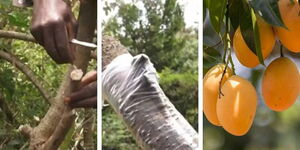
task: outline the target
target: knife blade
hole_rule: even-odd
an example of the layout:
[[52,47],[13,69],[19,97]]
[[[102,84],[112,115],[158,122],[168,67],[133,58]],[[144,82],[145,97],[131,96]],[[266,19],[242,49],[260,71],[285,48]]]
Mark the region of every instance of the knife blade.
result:
[[70,42],[74,44],[76,44],[82,46],[91,48],[96,49],[97,47],[97,45],[93,43],[88,42],[80,41],[76,39],[72,39]]

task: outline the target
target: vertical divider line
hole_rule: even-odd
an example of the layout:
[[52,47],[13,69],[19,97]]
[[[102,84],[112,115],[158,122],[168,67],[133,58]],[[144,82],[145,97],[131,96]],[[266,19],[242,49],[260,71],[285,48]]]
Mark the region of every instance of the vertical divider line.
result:
[[103,5],[103,1],[101,0],[97,0],[97,43],[98,47],[97,52],[97,91],[97,150],[102,150],[102,77],[101,79],[102,71],[102,29],[101,25],[102,19],[103,14],[100,13],[102,9]]
[[199,146],[200,150],[203,150],[203,89],[203,78],[202,80],[203,74],[203,11],[206,11],[204,10],[203,9],[203,0],[201,0],[200,2],[199,0],[200,6],[199,18],[198,31],[198,132],[199,138],[198,143],[199,141]]

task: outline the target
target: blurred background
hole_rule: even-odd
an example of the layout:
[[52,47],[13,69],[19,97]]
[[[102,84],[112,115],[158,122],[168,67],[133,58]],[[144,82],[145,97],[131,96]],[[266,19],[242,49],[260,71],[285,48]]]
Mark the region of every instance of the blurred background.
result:
[[[251,69],[243,66],[237,59],[232,49],[232,57],[235,69],[235,73],[251,82],[256,89],[258,97],[258,104],[254,122],[249,132],[245,135],[240,137],[234,136],[228,133],[221,127],[217,127],[209,123],[203,113],[204,131],[203,129],[204,139],[204,150],[299,150],[300,144],[299,140],[300,138],[300,102],[298,98],[295,104],[287,110],[280,112],[275,112],[267,108],[262,98],[261,85],[262,76],[266,67],[261,65]],[[222,62],[223,46],[224,45],[220,44],[214,48],[216,49],[209,49],[203,48],[203,75],[213,66]],[[210,21],[208,11],[205,10],[203,14],[203,46],[213,46],[221,40],[213,28]],[[268,66],[273,59],[280,57],[280,46],[278,40],[270,56],[265,61],[265,65]],[[292,53],[283,48],[284,57],[288,57],[296,63],[299,69],[300,63],[300,54]]]
[[[104,0],[104,8],[99,12],[103,14],[102,27],[102,34],[112,36],[119,40],[123,45],[127,47],[132,55],[144,53],[149,56],[160,77],[160,85],[167,96],[179,111],[189,122],[198,131],[198,39],[198,27],[200,11],[199,6],[201,1],[195,0],[191,0],[187,1],[183,0]],[[105,150],[137,150],[139,149],[130,133],[110,106],[104,106],[102,113],[102,148]]]

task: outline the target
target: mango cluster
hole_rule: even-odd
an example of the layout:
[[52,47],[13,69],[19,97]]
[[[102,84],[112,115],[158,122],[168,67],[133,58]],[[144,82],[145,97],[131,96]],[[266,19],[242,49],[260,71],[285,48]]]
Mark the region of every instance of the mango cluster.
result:
[[[251,127],[255,116],[258,100],[256,90],[250,82],[237,75],[233,75],[232,70],[224,64],[218,64],[210,69],[206,74],[203,81],[203,110],[206,117],[211,124],[218,126],[222,126],[225,130],[233,135],[241,136],[247,133]],[[299,95],[300,87],[300,77],[298,69],[295,63],[290,59],[286,57],[279,57],[272,61],[267,67],[263,75],[262,84],[261,82],[263,99],[268,108],[274,111],[284,111],[293,105]],[[296,53],[300,52],[300,15],[299,17],[300,8],[298,4],[298,0],[294,0],[294,4],[289,0],[279,0],[278,3],[281,16],[286,28],[280,27],[274,27],[266,23],[262,18],[258,18],[257,22],[259,27],[260,39],[262,54],[264,59],[266,59],[272,51],[276,41],[276,36],[284,46],[290,51]],[[233,39],[233,48],[238,59],[241,64],[249,68],[253,68],[259,65],[258,57],[252,52],[243,39],[240,29],[239,27],[235,33]]]
[[252,124],[255,115],[257,103],[257,96],[256,91],[252,84],[248,81],[236,75],[233,75],[231,70],[228,66],[225,71],[225,64],[218,64],[209,70],[205,76],[203,82],[203,109],[207,119],[213,124],[217,126],[222,126],[225,130],[234,135],[239,136],[246,134],[250,128]]

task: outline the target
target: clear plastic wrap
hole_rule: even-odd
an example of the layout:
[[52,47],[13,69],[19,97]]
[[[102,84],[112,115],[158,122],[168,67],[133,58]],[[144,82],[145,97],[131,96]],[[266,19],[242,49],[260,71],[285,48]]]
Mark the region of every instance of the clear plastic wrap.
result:
[[104,97],[112,106],[115,110],[124,120],[129,129],[132,131],[140,144],[144,149],[171,150],[190,150],[197,149],[198,145],[198,134],[179,112],[175,108],[174,106],[165,95],[159,85],[159,79],[155,69],[147,56],[143,54],[133,57],[129,54],[123,54],[114,59],[104,70],[102,76],[102,91]]

